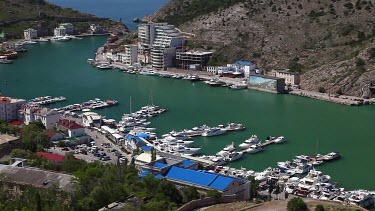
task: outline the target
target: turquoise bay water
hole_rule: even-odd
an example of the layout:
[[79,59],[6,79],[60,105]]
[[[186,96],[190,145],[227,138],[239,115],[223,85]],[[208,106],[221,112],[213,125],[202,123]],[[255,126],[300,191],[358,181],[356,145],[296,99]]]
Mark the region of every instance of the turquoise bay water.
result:
[[195,146],[202,146],[202,153],[213,154],[232,142],[237,145],[253,134],[257,134],[262,140],[270,135],[275,136],[284,135],[288,140],[287,144],[267,146],[265,151],[254,155],[246,155],[240,160],[229,165],[235,167],[247,167],[248,169],[259,170],[275,165],[277,161],[291,160],[293,156],[301,154],[327,153],[331,151],[340,151],[344,157],[340,160],[323,165],[317,168],[332,176],[332,181],[337,181],[339,185],[351,189],[358,188],[375,189],[374,174],[375,176],[374,161],[375,138],[374,127],[375,108],[370,106],[356,107],[343,106],[295,96],[270,94],[251,90],[243,90],[235,91],[225,88],[213,88],[201,83],[147,76],[126,74],[118,71],[96,69],[86,63],[86,59],[93,56],[95,50],[105,42],[106,37],[89,37],[82,40],[74,40],[64,43],[44,43],[33,46],[28,46],[29,52],[21,55],[12,65],[0,65],[0,91],[6,95],[29,99],[35,97],[47,95],[68,97],[68,101],[53,106],[59,106],[76,103],[95,98],[120,100],[120,104],[115,107],[98,110],[99,113],[109,118],[120,119],[122,114],[129,111],[129,98],[132,97],[133,110],[138,109],[149,102],[149,95],[153,95],[153,102],[170,110],[166,113],[152,119],[152,127],[158,127],[158,133],[162,134],[174,129],[178,130],[202,124],[214,125],[235,122],[246,124],[247,130],[240,132],[232,132],[222,136],[206,138],[196,138]]
[[134,30],[138,24],[132,22],[134,18],[141,18],[147,15],[151,14],[158,9],[168,2],[168,0],[47,0],[50,2],[60,6],[69,8],[73,8],[79,11],[97,15],[99,17],[111,18],[118,21],[121,18],[124,23],[128,26],[130,30]]

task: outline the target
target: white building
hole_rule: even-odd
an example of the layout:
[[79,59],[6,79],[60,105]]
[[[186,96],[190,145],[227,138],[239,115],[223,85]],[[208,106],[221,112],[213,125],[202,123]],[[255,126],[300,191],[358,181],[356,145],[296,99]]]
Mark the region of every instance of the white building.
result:
[[67,34],[66,28],[62,26],[60,26],[54,29],[54,35],[55,37],[64,36]]
[[151,50],[151,63],[153,68],[158,69],[165,69],[172,66],[175,60],[176,52],[181,51],[181,50],[185,42],[184,36],[183,38],[180,33],[173,25],[169,25],[166,23],[149,23],[145,24],[141,24],[138,28],[138,35],[140,42],[141,51],[147,50]]
[[6,97],[0,94],[0,119],[5,121],[7,122],[15,120],[19,119],[18,118],[18,111],[25,102],[26,104],[26,100],[22,99],[18,99]]
[[27,125],[32,122],[41,121],[46,128],[47,129],[52,129],[55,125],[55,123],[59,121],[61,117],[61,115],[56,111],[48,108],[37,106],[27,105],[23,105],[19,111],[19,119],[21,120]]
[[86,112],[82,114],[82,122],[85,127],[96,127],[100,128],[100,127],[102,123],[102,116],[94,112]]
[[65,133],[70,137],[78,137],[85,136],[85,128],[81,125],[77,124],[76,122],[65,119],[60,119],[56,124],[59,130],[63,131]]
[[93,24],[90,25],[90,30],[91,30],[93,34],[99,34],[104,32],[103,28],[99,25]]
[[169,48],[155,48],[151,49],[151,60],[152,68],[160,70],[165,70],[169,67],[171,67],[173,66],[177,50],[178,51],[180,51],[180,49],[177,49],[173,47]]
[[138,45],[135,45],[131,44],[129,45],[125,45],[125,57],[122,58],[122,62],[129,65],[134,65],[132,64],[137,63],[138,59]]
[[38,35],[37,34],[37,30],[35,30],[31,28],[30,28],[26,30],[24,30],[24,39],[27,40],[36,39]]
[[59,27],[64,27],[66,30],[66,34],[71,35],[75,34],[74,33],[74,25],[70,23],[63,23],[59,25],[61,26]]
[[288,85],[299,85],[300,83],[300,74],[296,72],[290,72],[290,70],[288,69],[274,69],[276,70],[272,70],[268,75],[280,78],[284,78],[285,80],[285,84]]

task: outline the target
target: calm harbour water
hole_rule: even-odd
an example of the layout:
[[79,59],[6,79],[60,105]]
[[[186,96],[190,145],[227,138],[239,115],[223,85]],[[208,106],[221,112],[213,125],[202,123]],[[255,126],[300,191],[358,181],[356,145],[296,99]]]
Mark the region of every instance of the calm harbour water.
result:
[[[233,141],[237,145],[254,134],[263,139],[270,135],[275,136],[283,135],[289,140],[285,144],[268,146],[263,152],[253,155],[247,154],[240,160],[229,165],[233,167],[244,167],[255,170],[261,170],[269,166],[275,166],[278,161],[291,160],[295,155],[304,154],[327,153],[331,151],[340,151],[344,157],[340,160],[317,167],[330,176],[343,187],[350,189],[361,188],[375,190],[375,176],[374,160],[375,139],[374,126],[375,108],[370,106],[358,107],[348,107],[295,96],[270,94],[251,90],[232,91],[226,88],[213,88],[201,83],[147,76],[125,74],[121,72],[108,70],[104,71],[95,68],[86,63],[87,58],[92,57],[97,48],[105,42],[106,37],[89,37],[82,40],[74,40],[64,43],[43,43],[33,46],[28,46],[29,52],[21,55],[12,65],[0,65],[0,92],[6,95],[28,99],[46,95],[67,97],[68,101],[53,106],[60,106],[76,103],[95,98],[114,99],[121,103],[117,106],[96,111],[108,117],[119,120],[124,112],[129,112],[129,98],[132,97],[133,111],[148,103],[151,95],[154,103],[170,110],[165,113],[152,119],[152,127],[157,127],[160,135],[174,129],[178,130],[202,124],[213,126],[230,122],[245,123],[247,130],[240,132],[232,132],[222,136],[206,138],[195,138],[194,146],[201,146],[203,154],[214,154]],[[123,20],[131,20],[135,17],[141,17],[161,6],[164,1],[154,0],[127,0],[117,5],[118,0],[102,1],[74,0],[52,0],[51,2],[101,16],[114,18],[123,17]],[[144,2],[156,2],[160,5],[141,13],[131,13],[143,9]],[[141,8],[130,8],[135,2]],[[95,9],[89,5],[96,5]],[[107,10],[102,8],[108,6]]]
[[108,17],[118,21],[121,18],[124,23],[128,26],[130,30],[134,30],[137,24],[131,21],[135,18],[141,18],[147,15],[151,14],[156,10],[163,6],[169,0],[47,0],[50,2],[63,7],[72,8],[84,12],[97,15],[99,17]]

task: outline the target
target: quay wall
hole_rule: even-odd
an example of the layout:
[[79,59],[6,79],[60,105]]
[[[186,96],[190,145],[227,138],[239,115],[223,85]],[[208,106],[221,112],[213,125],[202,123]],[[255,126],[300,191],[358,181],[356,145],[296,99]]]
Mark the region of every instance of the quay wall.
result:
[[205,207],[221,203],[229,203],[239,201],[239,200],[236,195],[230,195],[226,196],[223,196],[218,199],[212,198],[214,197],[209,197],[201,199],[194,200],[187,203],[176,210],[178,211],[188,211],[195,210],[202,207]]

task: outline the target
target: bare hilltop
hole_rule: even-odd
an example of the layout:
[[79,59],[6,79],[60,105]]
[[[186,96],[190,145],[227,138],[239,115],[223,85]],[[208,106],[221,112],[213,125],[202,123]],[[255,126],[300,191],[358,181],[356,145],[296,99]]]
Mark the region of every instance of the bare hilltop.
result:
[[183,31],[193,33],[197,36],[188,43],[189,47],[210,49],[214,51],[214,56],[210,64],[216,65],[243,59],[255,61],[259,67],[268,71],[274,68],[288,68],[292,71],[300,72],[302,76],[301,88],[316,91],[322,86],[327,92],[369,97],[373,96],[369,90],[371,83],[375,81],[375,1],[371,0],[265,0],[170,0],[170,2],[154,14],[144,18],[145,20],[158,22],[165,21],[175,25]]

